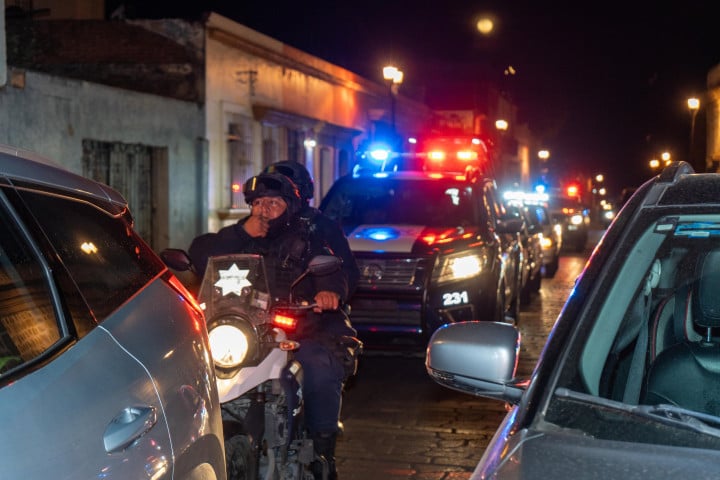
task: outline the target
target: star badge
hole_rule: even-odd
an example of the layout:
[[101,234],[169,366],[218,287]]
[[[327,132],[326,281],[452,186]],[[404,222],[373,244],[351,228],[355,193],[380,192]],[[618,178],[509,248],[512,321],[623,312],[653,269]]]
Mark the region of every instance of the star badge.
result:
[[213,285],[222,289],[222,295],[225,296],[231,293],[241,296],[243,287],[251,286],[251,284],[247,279],[250,270],[240,270],[235,263],[228,270],[219,270],[220,279]]

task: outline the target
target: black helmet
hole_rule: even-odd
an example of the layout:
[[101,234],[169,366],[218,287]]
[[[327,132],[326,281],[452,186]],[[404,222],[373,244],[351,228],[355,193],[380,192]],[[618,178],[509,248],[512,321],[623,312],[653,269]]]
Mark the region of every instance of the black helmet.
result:
[[308,201],[314,197],[314,184],[309,172],[303,164],[293,161],[286,161],[288,160],[274,163],[266,167],[262,173],[278,173],[284,175],[292,180],[297,186],[304,201]]
[[302,205],[302,202],[298,188],[287,176],[277,173],[261,173],[261,174],[250,178],[244,183],[243,191],[246,203],[250,204],[256,199],[262,197],[267,197],[278,196],[283,198],[287,204],[289,214],[293,215],[299,211]]

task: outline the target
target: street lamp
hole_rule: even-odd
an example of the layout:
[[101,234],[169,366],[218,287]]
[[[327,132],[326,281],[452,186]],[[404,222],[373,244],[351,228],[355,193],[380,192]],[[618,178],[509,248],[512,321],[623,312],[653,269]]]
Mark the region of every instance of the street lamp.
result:
[[395,119],[396,115],[396,97],[398,93],[399,86],[403,80],[404,73],[396,67],[391,65],[383,67],[383,76],[385,80],[389,81],[390,85],[391,109],[391,121],[393,134],[396,130],[396,123]]
[[694,133],[696,116],[698,111],[700,107],[700,102],[698,98],[687,98],[687,103],[688,107],[691,112],[691,123],[690,134],[689,151],[688,160],[692,165],[692,156],[694,140]]

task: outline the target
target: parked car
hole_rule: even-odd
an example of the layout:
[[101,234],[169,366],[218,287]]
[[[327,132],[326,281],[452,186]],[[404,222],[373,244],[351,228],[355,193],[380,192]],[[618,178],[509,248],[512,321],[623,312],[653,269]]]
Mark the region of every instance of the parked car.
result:
[[361,271],[361,278],[356,292],[350,300],[352,322],[366,348],[425,350],[430,334],[443,324],[484,317],[497,321],[514,322],[517,318],[519,289],[513,255],[497,235],[517,235],[520,222],[502,220],[504,212],[493,180],[480,175],[421,171],[361,172],[338,179],[323,200],[319,209],[342,225]]
[[525,205],[521,203],[506,201],[507,218],[518,218],[521,222],[521,229],[519,233],[519,240],[521,255],[521,272],[520,303],[524,305],[530,303],[532,296],[540,290],[541,285],[543,261],[543,250],[542,246],[543,232],[541,227]]
[[546,278],[553,278],[559,267],[559,260],[563,243],[562,230],[562,225],[557,222],[553,221],[552,217],[547,206],[542,203],[532,203],[530,202],[525,204],[525,208],[531,218],[533,223],[542,234],[541,242],[542,254],[542,275]]
[[0,236],[0,422],[3,432],[0,438],[0,461],[3,479],[147,478],[201,480],[226,478],[220,407],[203,315],[195,301],[135,231],[126,201],[118,192],[72,173],[32,153],[0,145],[0,215],[3,227]]
[[510,403],[509,412],[491,440],[471,478],[543,479],[548,478],[649,478],[720,478],[720,297],[717,293],[720,275],[720,175],[711,173],[696,174],[685,162],[677,162],[640,187],[617,216],[593,252],[556,321],[530,380],[514,377],[520,343],[519,330],[512,325],[478,321],[448,325],[435,332],[428,347],[426,366],[432,379],[450,388]]

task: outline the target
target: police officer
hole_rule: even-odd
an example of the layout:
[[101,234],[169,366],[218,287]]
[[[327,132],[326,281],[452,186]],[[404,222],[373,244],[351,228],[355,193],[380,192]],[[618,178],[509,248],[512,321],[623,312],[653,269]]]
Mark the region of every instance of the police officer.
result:
[[342,267],[348,277],[349,297],[354,293],[360,276],[360,272],[345,235],[339,225],[316,208],[310,207],[310,201],[314,196],[314,184],[311,176],[305,166],[298,162],[286,160],[274,163],[264,169],[262,173],[280,173],[291,179],[298,187],[303,203],[299,215],[308,225],[311,230],[317,231],[321,238],[325,239],[335,255],[341,258],[343,262]]
[[[304,204],[297,187],[288,177],[277,173],[263,173],[247,181],[244,187],[245,200],[252,207],[250,216],[215,233],[209,233],[199,236],[191,244],[188,252],[199,275],[203,274],[210,256],[234,253],[252,253],[264,255],[268,280],[273,297],[287,298],[292,282],[304,272],[310,259],[317,255],[330,253],[330,249],[317,230],[313,231],[299,214]],[[326,458],[331,479],[337,478],[334,455],[343,384],[347,374],[343,340],[356,335],[347,317],[338,309],[348,298],[348,285],[345,271],[339,270],[333,274],[306,278],[293,289],[293,297],[313,300],[317,305],[314,314],[310,314],[298,328],[293,338],[299,341],[300,347],[294,356],[303,367],[306,424],[317,454]],[[315,462],[313,472],[317,478],[321,478],[323,464]]]

